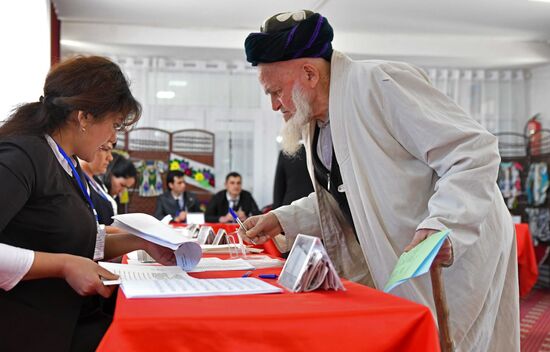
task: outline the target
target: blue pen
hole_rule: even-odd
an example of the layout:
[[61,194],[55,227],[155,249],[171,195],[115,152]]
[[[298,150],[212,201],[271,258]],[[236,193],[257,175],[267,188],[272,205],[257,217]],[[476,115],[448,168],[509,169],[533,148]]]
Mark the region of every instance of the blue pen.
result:
[[[246,234],[247,229],[246,228],[235,212],[234,212],[232,208],[230,206],[229,211],[231,215],[234,219],[239,225],[239,226]],[[248,240],[254,244],[257,244],[251,239]]]
[[278,277],[278,275],[276,274],[262,274],[258,275],[259,278],[268,279],[277,279]]

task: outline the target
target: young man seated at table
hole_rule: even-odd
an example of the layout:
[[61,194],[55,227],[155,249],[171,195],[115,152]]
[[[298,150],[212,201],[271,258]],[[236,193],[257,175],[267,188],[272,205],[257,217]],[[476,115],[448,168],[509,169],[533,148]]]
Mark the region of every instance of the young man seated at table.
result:
[[173,170],[168,172],[166,180],[167,180],[168,190],[158,197],[154,216],[160,220],[170,214],[175,222],[185,222],[187,217],[187,212],[200,212],[200,205],[193,193],[186,191],[186,184],[184,180],[184,173],[179,170]]
[[255,201],[250,192],[242,189],[242,178],[240,174],[236,172],[231,172],[226,176],[225,183],[225,189],[219,192],[213,196],[209,203],[205,215],[206,222],[219,223],[229,223],[235,221],[229,212],[229,206],[233,209],[242,221],[243,221],[252,215],[259,215],[261,213]]

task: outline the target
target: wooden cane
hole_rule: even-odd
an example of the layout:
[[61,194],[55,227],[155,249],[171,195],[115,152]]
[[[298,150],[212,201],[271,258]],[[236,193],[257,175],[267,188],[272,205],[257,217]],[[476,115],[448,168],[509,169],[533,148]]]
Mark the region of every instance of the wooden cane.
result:
[[452,352],[454,348],[449,325],[449,315],[444,286],[442,279],[441,272],[442,267],[436,264],[431,266],[430,272],[432,287],[432,292],[435,304],[436,311],[439,330],[440,346],[442,352]]

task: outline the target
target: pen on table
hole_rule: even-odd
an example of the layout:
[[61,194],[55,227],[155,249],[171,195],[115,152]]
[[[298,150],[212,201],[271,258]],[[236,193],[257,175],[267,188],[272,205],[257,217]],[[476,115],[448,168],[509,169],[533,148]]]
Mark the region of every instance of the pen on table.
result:
[[241,276],[244,278],[249,277],[252,273],[252,271],[249,271],[247,272]]
[[[246,233],[247,230],[243,223],[236,214],[231,207],[229,207],[229,211],[231,215],[238,224],[241,229]],[[248,240],[254,244],[256,244],[255,241],[249,238]]]
[[259,278],[268,279],[277,279],[278,277],[278,275],[276,274],[262,274],[258,275]]

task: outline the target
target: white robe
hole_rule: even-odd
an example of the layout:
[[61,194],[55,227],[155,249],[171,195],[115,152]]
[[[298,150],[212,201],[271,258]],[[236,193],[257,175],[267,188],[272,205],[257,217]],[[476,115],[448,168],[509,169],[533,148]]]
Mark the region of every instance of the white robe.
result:
[[[342,275],[352,280],[367,282],[356,270],[370,271],[375,287],[381,289],[387,281],[399,257],[418,228],[452,229],[451,239],[455,263],[442,271],[449,308],[451,332],[457,351],[519,351],[519,301],[515,236],[512,221],[496,183],[500,160],[496,138],[470,117],[452,101],[432,86],[424,72],[408,64],[377,61],[354,61],[335,51],[331,63],[329,112],[332,138],[346,193],[363,255],[358,254],[356,242],[350,240],[349,234],[337,232],[342,219],[327,200],[328,194],[315,182],[312,165],[311,148],[307,148],[308,168],[317,193],[274,211],[291,243],[298,232],[322,237],[330,255]],[[435,311],[429,274],[398,286],[392,293],[430,307],[435,317]],[[312,122],[304,136],[307,145],[311,146],[314,126]]]

